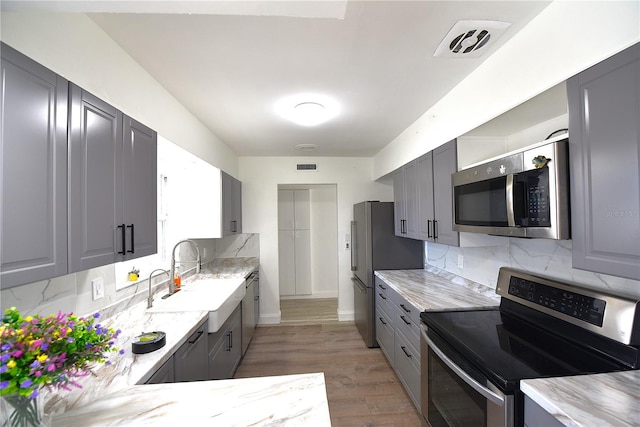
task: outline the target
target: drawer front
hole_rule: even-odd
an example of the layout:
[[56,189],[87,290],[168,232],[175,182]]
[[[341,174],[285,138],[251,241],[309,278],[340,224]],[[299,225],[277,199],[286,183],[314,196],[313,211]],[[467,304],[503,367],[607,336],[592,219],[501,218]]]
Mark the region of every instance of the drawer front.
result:
[[420,323],[420,311],[411,304],[405,300],[405,299],[398,295],[397,304],[403,315],[409,319],[413,324],[419,327]]
[[391,323],[393,323],[395,308],[388,295],[383,291],[379,287],[376,290],[376,307],[384,311],[391,320]]
[[420,344],[420,330],[419,323],[415,323],[411,316],[404,310],[398,306],[395,309],[394,327],[396,331],[400,331],[414,348],[419,348]]
[[420,411],[420,353],[412,346],[401,332],[396,331],[395,340],[395,369],[408,394],[413,402],[415,407]]
[[393,367],[395,350],[394,351],[395,335],[394,330],[391,325],[388,316],[380,310],[376,310],[376,336],[377,342],[390,363]]

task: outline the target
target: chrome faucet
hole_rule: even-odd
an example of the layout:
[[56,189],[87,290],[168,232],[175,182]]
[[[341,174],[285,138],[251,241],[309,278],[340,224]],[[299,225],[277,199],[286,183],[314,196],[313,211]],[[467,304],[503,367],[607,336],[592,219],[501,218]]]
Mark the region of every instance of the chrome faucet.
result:
[[148,303],[147,308],[151,308],[153,304],[153,300],[152,291],[151,293],[152,286],[151,281],[154,273],[158,271],[162,272],[168,275],[169,277],[169,272],[168,270],[160,269],[160,268],[152,271],[149,276],[148,283],[149,288],[148,299]]
[[175,293],[175,286],[174,282],[175,276],[175,252],[179,245],[186,242],[191,243],[195,248],[197,253],[196,268],[196,274],[200,272],[201,264],[201,259],[199,249],[197,243],[191,240],[187,239],[186,240],[182,240],[177,243],[174,247],[172,252],[171,263],[170,275],[169,292],[171,294]]

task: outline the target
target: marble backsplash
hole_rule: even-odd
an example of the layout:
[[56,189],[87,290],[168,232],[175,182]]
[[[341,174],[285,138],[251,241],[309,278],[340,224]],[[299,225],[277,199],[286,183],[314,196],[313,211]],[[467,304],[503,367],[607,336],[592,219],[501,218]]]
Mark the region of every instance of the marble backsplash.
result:
[[[148,286],[147,280],[143,280],[132,286],[116,291],[116,281],[115,264],[104,266],[0,291],[0,308],[3,314],[8,307],[16,306],[23,315],[41,314],[46,315],[59,312],[73,312],[80,315],[91,314],[115,305],[119,305],[137,295],[147,292]],[[203,263],[218,258],[253,257],[259,257],[259,235],[254,233],[247,233],[218,239],[195,239],[201,251],[207,248],[207,257],[203,259]],[[105,298],[94,301],[92,297],[92,280],[102,278],[105,290]],[[160,277],[154,280],[154,287],[164,282]],[[188,247],[188,245],[181,245],[181,251]],[[190,257],[187,253],[180,253],[181,256]],[[194,267],[190,264],[188,268]]]
[[425,243],[425,264],[437,267],[471,280],[495,288],[500,267],[505,266],[559,279],[592,288],[618,294],[625,294],[640,298],[640,285],[639,281],[576,269],[572,268],[572,242],[568,240],[530,239],[510,238],[509,237],[488,239],[492,244],[469,247],[454,247],[433,243]]

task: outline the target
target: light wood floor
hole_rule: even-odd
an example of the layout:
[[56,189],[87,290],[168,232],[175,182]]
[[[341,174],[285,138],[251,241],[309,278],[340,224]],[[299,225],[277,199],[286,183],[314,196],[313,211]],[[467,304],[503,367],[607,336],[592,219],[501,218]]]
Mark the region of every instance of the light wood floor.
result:
[[236,378],[320,372],[324,372],[332,427],[351,426],[421,426],[421,419],[380,349],[370,349],[366,347],[353,322],[331,322],[320,324],[261,326],[257,328],[251,344],[236,373]]
[[338,317],[337,312],[338,306],[338,302],[337,298],[331,298],[327,299],[280,299],[281,321],[282,324],[313,324],[331,322],[338,322]]

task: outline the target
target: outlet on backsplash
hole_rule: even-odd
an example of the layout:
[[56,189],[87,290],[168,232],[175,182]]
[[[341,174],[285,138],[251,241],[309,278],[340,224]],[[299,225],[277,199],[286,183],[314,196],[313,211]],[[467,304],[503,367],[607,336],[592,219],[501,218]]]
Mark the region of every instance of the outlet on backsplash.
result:
[[104,281],[102,277],[98,277],[100,278],[93,279],[91,282],[92,287],[93,299],[94,301],[103,298],[105,294],[104,285]]

